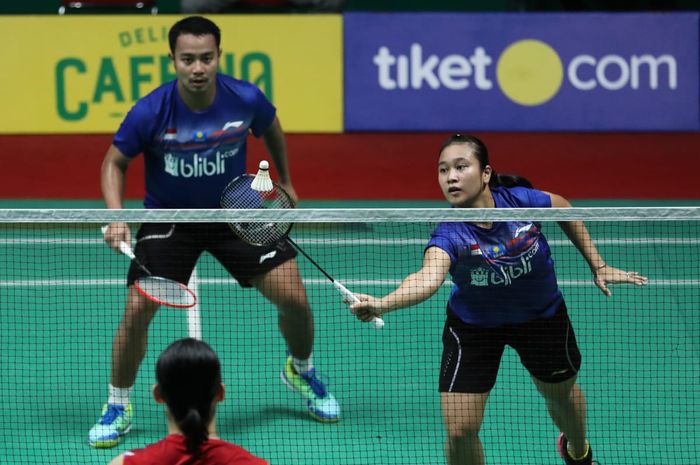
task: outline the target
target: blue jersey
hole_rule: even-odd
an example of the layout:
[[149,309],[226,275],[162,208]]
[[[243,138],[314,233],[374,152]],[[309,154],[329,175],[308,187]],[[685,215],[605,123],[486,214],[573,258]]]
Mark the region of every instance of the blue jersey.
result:
[[144,202],[146,208],[218,208],[221,194],[228,182],[246,171],[246,140],[249,130],[258,138],[268,128],[275,118],[276,109],[258,88],[250,83],[219,74],[216,79],[216,95],[213,104],[204,111],[196,112],[189,109],[179,96],[176,80],[162,85],[137,102],[127,115],[114,137],[113,143],[126,157],[133,158],[140,153],[144,153],[146,194]]
[[[550,248],[538,225],[527,221],[494,222],[491,228],[483,228],[470,223],[440,223],[433,232],[427,247],[437,247],[445,251],[451,258],[450,273],[454,284],[449,301],[450,309],[466,323],[490,327],[524,322],[539,318],[552,317],[564,299],[557,284]],[[492,190],[496,208],[551,208],[551,198],[542,191],[520,187],[509,188],[497,187]]]

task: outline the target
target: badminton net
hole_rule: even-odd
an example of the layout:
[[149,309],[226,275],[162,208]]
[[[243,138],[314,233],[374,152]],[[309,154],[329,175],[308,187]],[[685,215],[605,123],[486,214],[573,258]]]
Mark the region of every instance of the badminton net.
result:
[[[302,256],[296,258],[315,320],[314,366],[342,407],[342,419],[336,424],[321,424],[308,417],[304,401],[279,381],[287,350],[279,331],[277,310],[254,289],[240,287],[208,252],[200,257],[190,286],[197,293],[197,306],[189,309],[161,308],[150,325],[148,349],[133,390],[134,428],[119,446],[105,451],[90,448],[86,437],[107,398],[113,338],[125,305],[128,259],[106,247],[99,227],[115,220],[129,223],[134,233],[142,223],[294,222],[290,236],[331,275],[353,292],[382,296],[394,289],[405,276],[419,269],[431,232],[439,222],[534,221],[547,237],[583,360],[578,379],[588,401],[588,436],[597,461],[609,463],[695,464],[700,452],[700,279],[700,208],[651,208],[487,210],[448,209],[246,210],[0,210],[0,412],[0,461],[21,465],[69,462],[75,464],[107,463],[114,455],[158,440],[167,434],[163,409],[150,396],[156,357],[173,340],[188,336],[206,339],[221,357],[227,396],[217,413],[219,435],[276,464],[410,464],[443,463],[445,437],[438,389],[445,311],[451,288],[449,278],[433,297],[417,306],[385,315],[386,326],[379,330],[354,318],[329,281]],[[560,463],[555,444],[558,432],[516,351],[506,347],[480,434],[488,463]],[[614,285],[608,299],[594,286],[588,266],[558,227],[557,221],[583,220],[608,264],[650,277],[646,287]],[[168,258],[177,262],[181,250],[173,249]]]

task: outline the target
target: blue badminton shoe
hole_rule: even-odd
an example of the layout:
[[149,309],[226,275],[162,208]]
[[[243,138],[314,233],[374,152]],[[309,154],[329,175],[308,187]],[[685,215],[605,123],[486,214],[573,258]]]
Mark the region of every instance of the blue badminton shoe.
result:
[[100,417],[97,422],[91,429],[89,433],[89,443],[92,447],[99,448],[110,448],[115,446],[120,443],[123,436],[131,430],[132,410],[131,404],[125,406],[110,404],[105,404]]
[[309,372],[302,374],[297,373],[293,366],[292,357],[288,357],[287,361],[281,373],[281,377],[284,383],[291,389],[299,393],[305,400],[310,415],[316,420],[322,422],[337,422],[340,418],[340,407],[334,396],[328,392],[326,388],[316,375],[315,369],[311,369]]

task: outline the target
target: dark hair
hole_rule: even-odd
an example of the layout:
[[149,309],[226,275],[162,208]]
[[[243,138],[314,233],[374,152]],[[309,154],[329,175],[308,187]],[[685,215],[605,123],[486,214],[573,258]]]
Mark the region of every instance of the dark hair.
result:
[[156,376],[160,394],[167,405],[176,423],[185,436],[188,453],[199,455],[201,444],[208,439],[208,425],[214,412],[213,402],[221,381],[221,372],[219,359],[210,346],[204,342],[191,338],[185,338],[173,343],[161,353],[156,365]]
[[191,34],[196,36],[213,35],[215,39],[217,50],[220,48],[221,34],[219,27],[212,21],[201,16],[190,16],[176,22],[170,29],[169,34],[169,45],[171,53],[174,55],[177,39],[180,35]]
[[[476,159],[479,161],[482,171],[488,164],[490,166],[488,149],[483,141],[476,137],[471,135],[457,133],[451,136],[442,143],[439,152],[441,154],[443,150],[452,145],[459,144],[465,144],[470,146]],[[495,187],[499,186],[510,187],[515,187],[519,186],[533,188],[532,183],[526,178],[512,174],[499,174],[492,168],[492,174],[489,183],[489,187]]]

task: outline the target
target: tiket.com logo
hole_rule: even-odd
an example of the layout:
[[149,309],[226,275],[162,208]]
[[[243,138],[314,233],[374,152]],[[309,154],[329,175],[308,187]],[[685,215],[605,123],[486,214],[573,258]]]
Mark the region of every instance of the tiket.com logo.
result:
[[174,177],[193,178],[223,174],[225,171],[225,166],[222,154],[217,152],[214,159],[203,158],[196,154],[192,157],[191,161],[176,157],[169,153],[164,156],[164,171]]
[[644,87],[654,90],[664,87],[673,90],[677,88],[677,63],[675,57],[669,54],[655,56],[648,54],[625,56],[609,54],[598,57],[587,54],[576,55],[565,65],[556,51],[547,42],[531,39],[524,39],[511,44],[503,50],[496,62],[484,47],[477,46],[471,55],[450,54],[442,57],[426,53],[418,42],[411,44],[408,54],[393,53],[388,47],[381,46],[373,58],[379,86],[386,90],[418,90],[426,88],[437,90],[443,88],[457,91],[471,88],[481,91],[488,91],[494,88],[494,72],[493,67],[495,62],[495,79],[504,95],[512,101],[525,106],[535,106],[544,104],[556,95],[565,81],[578,91],[588,91],[600,88],[610,91],[615,91],[626,88],[637,89]]

